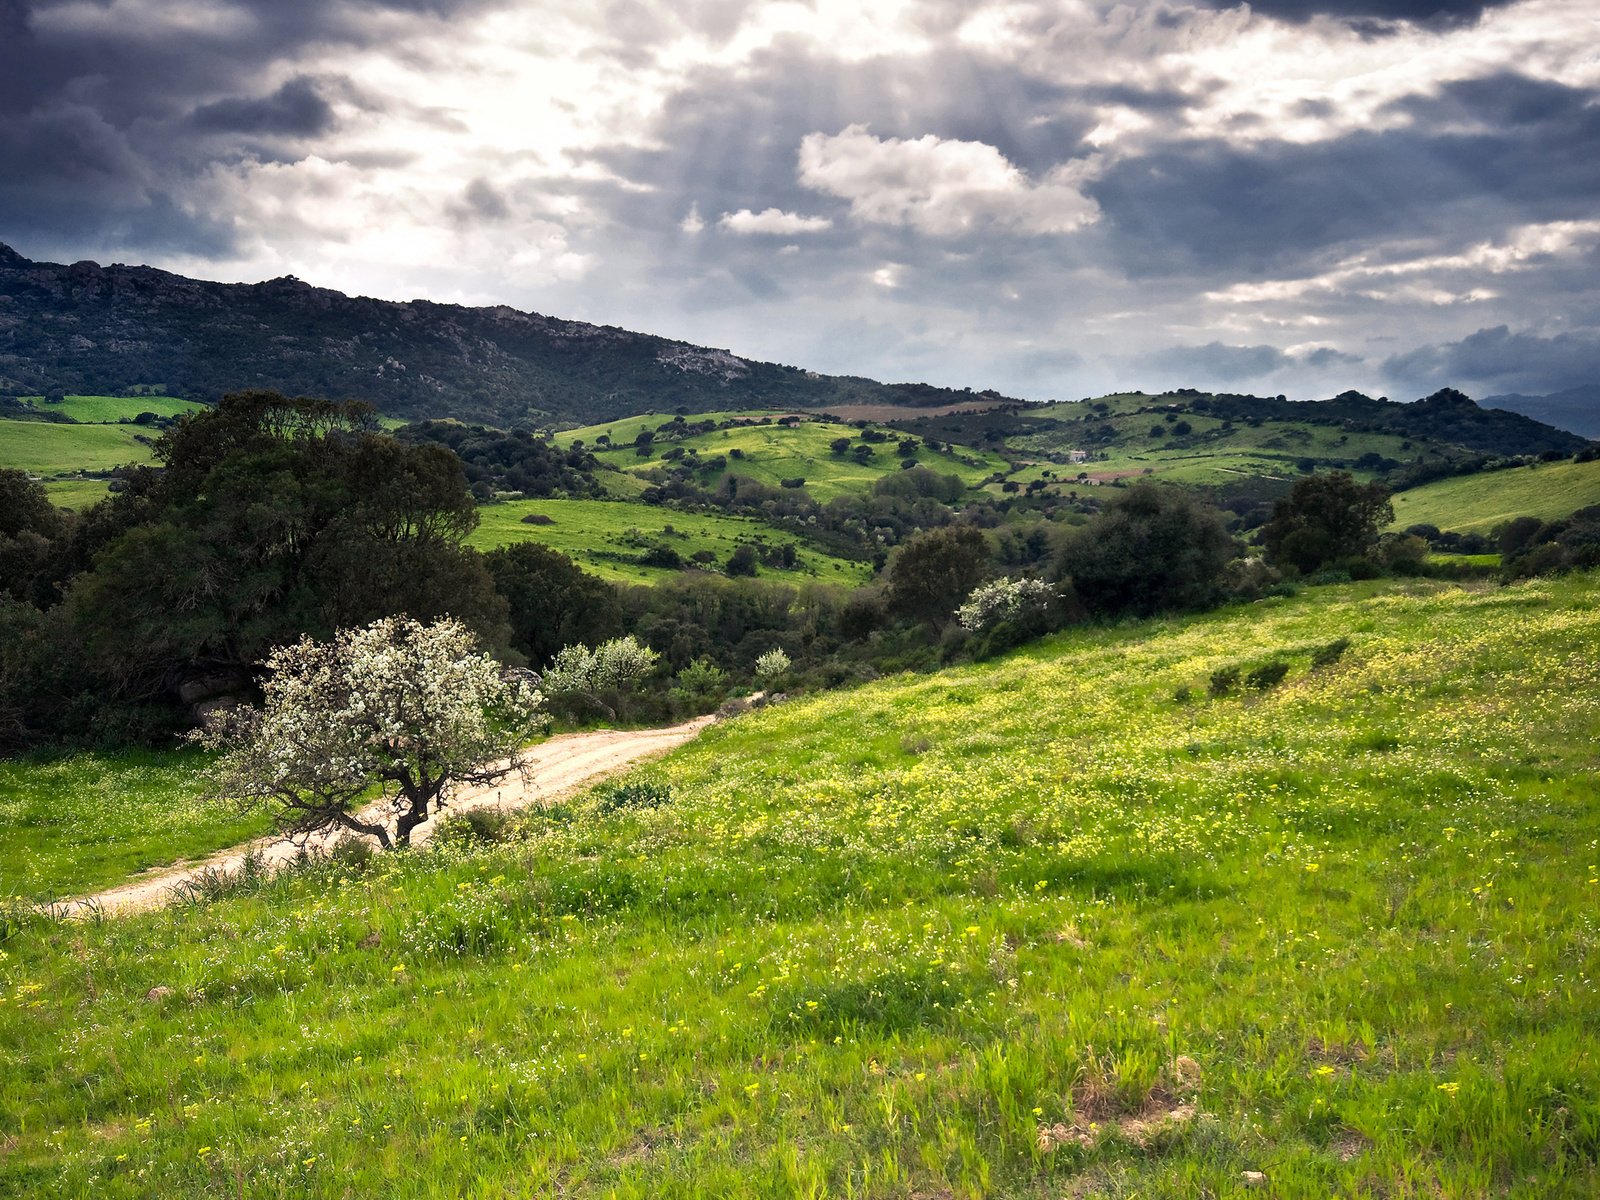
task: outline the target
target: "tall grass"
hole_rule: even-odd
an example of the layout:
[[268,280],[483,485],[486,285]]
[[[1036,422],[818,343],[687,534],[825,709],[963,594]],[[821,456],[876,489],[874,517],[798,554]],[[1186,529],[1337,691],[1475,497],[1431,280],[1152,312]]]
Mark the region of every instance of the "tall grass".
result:
[[[722,726],[634,779],[664,803],[619,807],[600,793],[527,821],[512,841],[302,868],[145,918],[66,927],[15,917],[0,966],[1,1190],[37,1195],[1126,1196],[1330,1195],[1593,1196],[1600,1187],[1600,1069],[1595,1060],[1600,823],[1593,783],[1600,699],[1595,577],[1468,591],[1426,582],[1350,585],[1204,617],[1071,632],[1000,661],[780,706]],[[1288,663],[1276,687],[1205,697],[1213,671]]]

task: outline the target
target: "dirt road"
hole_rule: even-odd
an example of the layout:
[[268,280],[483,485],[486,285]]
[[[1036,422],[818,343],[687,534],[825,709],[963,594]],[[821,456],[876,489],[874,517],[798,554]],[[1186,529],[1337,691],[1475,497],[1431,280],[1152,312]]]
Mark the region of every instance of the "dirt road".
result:
[[[444,813],[456,814],[478,808],[499,807],[509,810],[544,803],[616,771],[690,741],[715,718],[706,715],[673,727],[633,731],[603,730],[555,737],[528,752],[529,775],[526,786],[515,774],[496,786],[465,790],[453,799]],[[160,868],[117,887],[58,904],[54,911],[64,917],[87,917],[96,910],[109,916],[160,907],[177,887],[207,872],[235,872],[250,852],[256,852],[269,867],[293,861],[302,843],[284,838],[265,838],[192,862]],[[310,849],[325,849],[349,833],[338,831],[308,839]],[[437,816],[413,832],[413,844],[424,844],[432,835]]]

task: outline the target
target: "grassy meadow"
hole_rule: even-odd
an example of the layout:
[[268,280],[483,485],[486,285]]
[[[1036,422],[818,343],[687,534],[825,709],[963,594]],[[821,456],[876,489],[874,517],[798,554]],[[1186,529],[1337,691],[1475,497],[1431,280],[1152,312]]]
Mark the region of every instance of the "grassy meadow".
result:
[[[984,664],[793,702],[724,724],[641,775],[672,795],[661,808],[616,812],[589,796],[528,820],[516,840],[308,869],[204,903],[123,920],[65,927],[15,914],[0,952],[0,1193],[62,1196],[1080,1197],[1593,1196],[1600,1190],[1599,808],[1594,787],[1600,714],[1600,581],[1593,575],[1499,587],[1418,581],[1353,584],[1192,618],[1074,630]],[[1210,695],[1210,679],[1285,664],[1281,683]]]
[[48,480],[43,485],[52,505],[82,513],[110,494],[109,480],[104,479],[82,478]]
[[[600,463],[630,474],[663,466],[662,452],[674,447],[696,451],[703,463],[718,456],[729,456],[725,467],[696,474],[699,485],[715,490],[728,475],[738,475],[778,488],[784,479],[803,478],[805,491],[822,503],[849,493],[869,491],[877,480],[902,469],[896,443],[905,435],[890,431],[890,440],[872,445],[874,457],[866,464],[830,452],[830,442],[848,436],[858,445],[860,430],[848,425],[819,421],[807,421],[794,425],[758,425],[714,431],[652,446],[649,457],[640,457],[632,446],[596,452]],[[960,447],[953,451],[933,451],[919,444],[913,456],[917,463],[941,474],[956,475],[971,488],[993,473],[1008,471],[1008,463],[997,454]],[[744,458],[730,456],[737,449]]]
[[1443,479],[1392,496],[1396,519],[1392,528],[1402,529],[1413,524],[1431,524],[1451,531],[1486,533],[1518,516],[1534,516],[1546,521],[1564,517],[1583,507],[1600,504],[1600,461],[1581,463],[1565,461]]
[[199,775],[204,760],[190,751],[121,751],[114,754],[84,754],[58,759],[0,759],[0,898],[21,897],[37,900],[59,898],[118,883],[138,871],[209,853],[269,831],[263,813],[245,816],[201,802]]
[[[610,501],[552,499],[496,503],[479,507],[480,524],[466,542],[482,551],[523,541],[537,541],[563,553],[594,575],[619,583],[652,583],[673,576],[678,572],[633,562],[653,542],[671,546],[686,562],[698,551],[712,552],[718,565],[726,562],[736,545],[761,539],[768,546],[794,544],[797,552],[797,570],[759,567],[761,578],[798,583],[817,581],[852,586],[864,581],[871,572],[867,564],[841,559],[816,550],[795,535],[753,519],[724,514],[680,512],[659,507]],[[525,524],[528,514],[549,517],[550,524]]]
[[79,423],[113,423],[132,419],[145,412],[155,413],[159,417],[173,417],[200,410],[207,407],[199,402],[163,396],[136,396],[132,397],[77,395],[66,395],[60,404],[47,404],[42,396],[24,396],[18,398],[43,412],[60,413]]
[[[1179,420],[1167,421],[1161,412],[1136,411],[1157,404],[1156,399],[1138,393],[1101,398],[1109,410],[1094,423],[1116,431],[1116,444],[1103,459],[1055,468],[1064,478],[1083,470],[1093,475],[1150,475],[1168,482],[1208,486],[1224,485],[1252,476],[1293,480],[1301,476],[1297,465],[1303,457],[1323,462],[1351,462],[1370,452],[1401,461],[1413,455],[1400,436],[1353,431],[1308,422],[1274,421],[1255,427],[1189,411],[1180,415],[1191,431],[1180,436],[1172,432]],[[1007,442],[1022,452],[1081,450],[1081,428],[1071,427],[1012,437]],[[1093,415],[1083,404],[1064,404],[1040,414],[1079,421]],[[1351,470],[1360,479],[1371,480],[1371,471]]]
[[84,472],[105,472],[126,464],[151,462],[153,457],[150,446],[137,437],[152,438],[152,431],[131,425],[92,425],[56,424],[27,420],[0,419],[0,468],[20,469],[36,475],[58,476]]

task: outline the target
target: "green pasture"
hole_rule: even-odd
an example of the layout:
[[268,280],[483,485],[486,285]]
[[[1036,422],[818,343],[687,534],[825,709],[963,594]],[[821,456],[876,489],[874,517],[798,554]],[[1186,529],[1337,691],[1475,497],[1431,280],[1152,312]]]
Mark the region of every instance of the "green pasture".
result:
[[1446,531],[1488,533],[1511,519],[1524,515],[1552,521],[1582,508],[1600,503],[1600,461],[1581,463],[1566,461],[1446,478],[1392,496],[1396,520],[1391,528],[1402,529],[1414,524],[1430,524]]
[[108,481],[101,479],[67,479],[48,481],[43,485],[53,505],[82,513],[110,494]]
[[[481,551],[522,541],[538,541],[571,557],[587,571],[617,583],[653,583],[675,575],[675,571],[634,562],[652,543],[670,546],[688,563],[696,552],[709,551],[721,565],[740,543],[761,541],[770,546],[793,543],[797,550],[798,568],[790,571],[760,566],[759,577],[798,584],[816,581],[852,586],[864,581],[871,572],[866,564],[833,557],[811,547],[796,535],[753,519],[719,514],[689,513],[617,501],[556,499],[506,502],[481,506],[479,527],[467,541]],[[549,517],[551,524],[529,524],[522,519],[530,514]]]
[[204,409],[205,405],[198,402],[163,396],[136,396],[132,397],[77,395],[67,395],[60,404],[47,404],[42,396],[25,396],[19,398],[43,412],[60,413],[79,423],[113,423],[125,420],[130,421],[141,413],[151,412],[160,417],[172,417]]
[[0,897],[57,898],[120,882],[136,872],[227,847],[267,831],[268,823],[263,814],[248,816],[205,804],[199,799],[201,758],[193,752],[124,751],[113,754],[85,754],[59,759],[0,759]]
[[0,467],[18,469],[42,476],[66,475],[82,472],[104,472],[129,463],[144,463],[152,460],[151,447],[135,439],[139,436],[150,437],[152,432],[130,425],[87,425],[57,424],[26,420],[0,419]]
[[[619,446],[631,444],[644,430],[654,431],[662,424],[671,422],[676,414],[651,412],[631,416],[608,422],[561,431],[554,436],[558,444],[569,445],[578,440],[593,449],[599,436],[608,436],[613,444]],[[694,423],[709,420],[719,422],[736,419],[765,420],[774,422],[785,413],[781,410],[743,409],[684,415],[684,421]]]
[[[731,474],[778,488],[785,479],[803,478],[806,492],[822,503],[848,493],[869,491],[878,479],[903,469],[896,445],[905,435],[890,431],[889,441],[871,445],[875,456],[863,465],[850,454],[833,455],[829,444],[844,436],[859,444],[860,431],[851,426],[818,421],[806,421],[790,426],[774,424],[733,428],[655,444],[644,458],[632,447],[600,452],[596,457],[609,467],[636,473],[670,464],[662,456],[673,447],[694,450],[703,464],[721,455],[729,460],[723,468],[702,470],[695,476],[700,485],[714,490]],[[933,451],[919,444],[913,456],[918,464],[938,473],[957,476],[971,488],[993,472],[1008,470],[1007,463],[998,454],[959,447],[953,452]],[[732,457],[734,449],[745,457]]]
[[[1599,806],[1593,782],[1600,717],[1600,580],[1591,575],[1505,587],[1414,581],[1347,585],[1197,617],[1074,630],[990,663],[800,700],[720,725],[636,778],[671,791],[663,806],[618,812],[588,796],[529,818],[513,840],[305,870],[184,908],[97,924],[59,925],[13,912],[0,951],[0,1193],[49,1196],[1084,1197],[1591,1197],[1600,1192]],[[1213,675],[1282,663],[1282,683],[1210,695]]]
[[[1178,413],[1178,421],[1168,422],[1158,404],[1146,397],[1118,396],[1109,415],[1093,417],[1092,428],[1113,428],[1117,440],[1107,451],[1085,442],[1083,425],[1026,434],[1008,438],[1008,444],[1024,452],[1060,452],[1085,448],[1098,454],[1093,461],[1071,465],[1072,472],[1106,473],[1147,472],[1167,482],[1219,487],[1246,475],[1291,480],[1299,477],[1298,462],[1305,457],[1324,465],[1334,462],[1350,463],[1370,452],[1401,462],[1415,455],[1415,450],[1403,448],[1404,439],[1394,435],[1346,431],[1336,427],[1296,422],[1270,422],[1257,427],[1190,412]],[[1080,419],[1092,416],[1083,405],[1059,405],[1039,415]],[[1192,432],[1181,437],[1173,436],[1172,425],[1187,421]],[[1371,479],[1373,472],[1350,469],[1358,478]],[[1157,411],[1129,411],[1151,404]]]

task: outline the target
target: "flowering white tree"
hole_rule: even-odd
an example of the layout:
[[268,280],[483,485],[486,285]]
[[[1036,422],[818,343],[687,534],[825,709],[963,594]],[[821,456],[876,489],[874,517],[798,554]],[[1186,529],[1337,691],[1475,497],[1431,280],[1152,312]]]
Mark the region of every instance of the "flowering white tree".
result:
[[1013,621],[1044,613],[1057,598],[1054,588],[1040,580],[1004,578],[978,585],[957,610],[956,617],[962,627],[973,632],[984,632],[1005,619]]
[[792,662],[786,652],[780,648],[775,648],[760,655],[755,662],[754,672],[757,679],[764,687],[771,687],[791,668]]
[[[388,617],[320,643],[307,637],[270,655],[263,709],[242,708],[220,716],[195,739],[222,754],[210,772],[214,794],[245,804],[276,807],[281,825],[293,835],[340,828],[375,838],[384,848],[408,844],[412,834],[460,784],[487,785],[525,769],[521,749],[544,725],[541,693],[522,679],[506,675],[460,622],[447,618],[426,626],[406,617]],[[376,803],[369,794],[374,786],[382,790]]]
[[583,698],[603,709],[615,720],[616,712],[600,698],[602,693],[622,690],[638,683],[655,665],[659,656],[630,635],[601,643],[593,650],[582,644],[568,646],[559,651],[543,676],[542,684],[546,692],[554,696],[574,696]]

